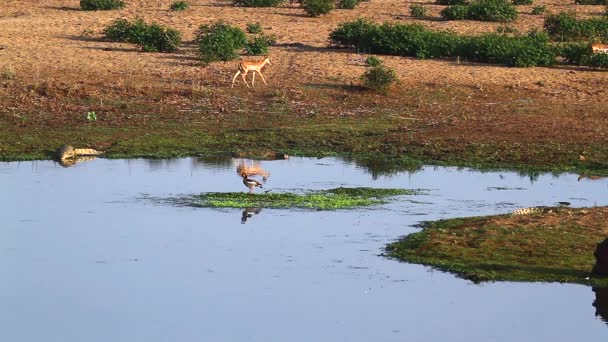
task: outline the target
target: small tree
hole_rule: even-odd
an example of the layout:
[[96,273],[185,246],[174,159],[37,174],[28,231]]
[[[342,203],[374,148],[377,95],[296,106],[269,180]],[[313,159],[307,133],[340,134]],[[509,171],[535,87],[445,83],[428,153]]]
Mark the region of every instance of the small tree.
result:
[[395,70],[388,68],[383,65],[378,65],[366,71],[361,77],[363,87],[372,90],[385,92],[389,86],[397,80],[397,76]]
[[334,9],[334,0],[303,0],[302,4],[307,14],[312,17],[317,17],[323,14],[327,14]]
[[124,0],[80,0],[80,6],[82,10],[107,10],[120,9],[126,6]]

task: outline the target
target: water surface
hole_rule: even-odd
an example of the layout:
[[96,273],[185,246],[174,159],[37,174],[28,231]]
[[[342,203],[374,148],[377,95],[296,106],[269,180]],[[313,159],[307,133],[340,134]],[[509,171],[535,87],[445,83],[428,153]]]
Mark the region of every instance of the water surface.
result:
[[389,204],[354,210],[322,211],[264,209],[241,224],[242,210],[180,207],[162,204],[146,199],[215,191],[247,191],[234,171],[234,160],[185,158],[169,160],[94,160],[66,169],[51,161],[0,163],[0,206],[4,218],[0,231],[0,341],[442,341],[448,338],[455,341],[605,341],[608,334],[607,324],[595,316],[593,289],[580,285],[513,283],[486,283],[478,285],[426,267],[402,263],[379,256],[384,245],[418,229],[413,226],[423,220],[502,213],[521,207],[568,201],[574,206],[607,205],[608,181],[577,180],[577,175],[525,177],[512,172],[484,173],[467,169],[426,167],[414,173],[395,173],[385,176],[343,160],[298,158],[261,163],[272,174],[264,188],[275,192],[360,186],[430,189],[423,196],[402,196]]

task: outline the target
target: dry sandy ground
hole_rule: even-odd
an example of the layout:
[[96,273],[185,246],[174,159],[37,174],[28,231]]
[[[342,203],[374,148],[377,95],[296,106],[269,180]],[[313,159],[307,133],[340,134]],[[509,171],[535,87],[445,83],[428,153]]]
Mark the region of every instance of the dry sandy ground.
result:
[[[273,65],[266,71],[272,83],[279,86],[317,82],[344,83],[355,82],[364,69],[357,55],[351,51],[326,50],[328,33],[341,22],[363,16],[378,21],[418,22],[435,28],[469,34],[492,31],[501,24],[467,21],[415,20],[408,15],[410,4],[428,5],[431,18],[439,18],[440,6],[433,5],[433,1],[374,0],[360,4],[355,10],[338,10],[319,18],[307,18],[299,7],[287,5],[277,8],[240,8],[231,6],[231,2],[226,0],[191,0],[191,9],[185,12],[168,11],[169,1],[148,1],[130,0],[124,10],[84,12],[79,10],[78,0],[62,1],[4,0],[0,12],[0,69],[14,70],[18,76],[69,82],[111,84],[135,78],[160,82],[191,80],[207,85],[227,86],[236,62],[219,63],[204,67],[196,61],[195,48],[191,45],[174,54],[140,53],[133,45],[102,42],[98,39],[104,26],[119,17],[132,19],[139,17],[151,22],[158,22],[180,30],[186,42],[191,41],[198,25],[222,19],[242,27],[249,22],[261,22],[268,32],[277,35],[279,44],[301,43],[296,47],[280,46],[271,49]],[[490,65],[458,64],[454,61],[421,60],[383,56],[389,66],[396,68],[405,87],[426,83],[482,86],[493,85],[540,88],[547,95],[565,97],[575,101],[583,101],[590,96],[605,96],[608,72],[566,67],[540,68],[509,68]],[[603,12],[602,6],[572,6],[572,0],[541,1],[535,3],[547,5],[549,11],[576,10],[582,17]],[[511,25],[522,31],[542,26],[542,16],[530,15],[531,6],[519,6],[520,19]]]

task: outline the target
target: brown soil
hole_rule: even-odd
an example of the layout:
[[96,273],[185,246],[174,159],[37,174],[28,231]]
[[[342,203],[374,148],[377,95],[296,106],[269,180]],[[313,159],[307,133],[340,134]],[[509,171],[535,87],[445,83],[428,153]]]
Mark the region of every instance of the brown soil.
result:
[[[365,70],[364,57],[356,51],[329,49],[327,36],[339,23],[359,17],[382,21],[417,22],[434,28],[468,34],[494,31],[501,24],[470,21],[416,20],[409,16],[410,4],[422,4],[428,7],[431,18],[438,18],[442,6],[435,6],[433,0],[412,1],[376,0],[362,3],[354,10],[337,10],[319,18],[306,17],[302,9],[288,2],[280,8],[241,8],[232,6],[229,0],[190,0],[190,10],[183,12],[168,11],[170,1],[129,0],[125,9],[114,11],[80,11],[78,0],[5,0],[0,8],[0,124],[19,129],[86,124],[81,115],[88,111],[107,112],[100,123],[111,125],[141,124],[147,120],[190,121],[212,119],[218,122],[233,122],[247,109],[262,124],[270,103],[289,108],[285,123],[296,122],[314,117],[368,117],[384,115],[393,120],[402,120],[404,129],[388,139],[394,142],[411,139],[414,132],[421,145],[438,140],[455,142],[523,144],[530,143],[584,143],[600,145],[608,143],[608,111],[606,107],[608,72],[563,65],[534,68],[511,68],[485,64],[463,63],[453,60],[420,60],[409,58],[381,56],[387,65],[396,69],[401,82],[385,96],[359,90],[357,86],[359,77]],[[278,45],[270,49],[272,64],[263,71],[270,85],[266,88],[260,81],[252,91],[239,82],[232,90],[229,85],[238,62],[203,64],[197,59],[193,37],[198,26],[221,19],[244,28],[247,22],[261,22],[267,32],[278,35]],[[133,45],[101,41],[100,31],[109,23],[119,17],[162,23],[181,31],[185,42],[178,53],[142,53]],[[603,13],[603,6],[573,6],[571,0],[538,0],[534,5],[546,5],[549,13],[572,9],[584,17]],[[520,20],[510,24],[521,32],[543,26],[543,16],[530,15],[531,6],[519,6]],[[152,105],[140,111],[132,103]],[[128,106],[117,102],[129,100],[129,111],[121,110]]]

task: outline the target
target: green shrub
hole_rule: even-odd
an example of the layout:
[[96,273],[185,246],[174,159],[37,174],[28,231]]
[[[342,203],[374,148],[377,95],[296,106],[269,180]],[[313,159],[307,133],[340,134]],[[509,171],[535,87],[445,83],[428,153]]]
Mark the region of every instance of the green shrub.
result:
[[558,55],[563,57],[568,64],[580,65],[586,57],[592,54],[591,43],[566,43],[558,46],[556,50]]
[[184,11],[188,9],[189,7],[189,3],[186,1],[175,1],[171,4],[170,9],[170,10],[175,11]]
[[199,45],[199,52],[203,61],[207,62],[216,61],[226,61],[234,59],[238,57],[238,50],[243,49],[247,43],[247,38],[245,34],[240,28],[232,26],[222,21],[218,21],[211,25],[201,25],[196,33],[196,40]]
[[500,34],[514,34],[518,33],[518,30],[515,28],[510,26],[506,26],[506,25],[504,26],[500,26],[496,28],[496,32]]
[[268,55],[268,46],[275,45],[276,43],[276,36],[272,35],[259,34],[249,39],[245,46],[245,49],[248,55]]
[[544,25],[545,29],[554,40],[559,41],[599,40],[604,42],[608,42],[608,18],[575,19],[574,15],[563,12],[555,15],[551,15],[546,18]]
[[80,6],[82,10],[107,10],[120,9],[126,6],[124,0],[80,0]]
[[148,25],[143,20],[139,19],[132,23],[125,19],[117,19],[102,30],[105,40],[120,42],[126,42],[136,44],[140,46],[144,52],[173,52],[177,49],[181,40],[181,35],[178,31],[155,23]]
[[339,9],[353,9],[362,1],[360,0],[338,0],[337,3],[336,7]]
[[492,33],[466,39],[459,49],[458,54],[465,59],[473,61],[504,64],[508,66],[520,67],[541,66],[547,66],[555,63],[555,49],[551,46],[549,38],[547,34],[543,32],[532,31],[526,35],[517,36],[513,37],[500,34]]
[[533,0],[512,0],[512,4],[515,5],[531,5],[533,4]]
[[125,19],[120,18],[115,20],[110,24],[103,29],[102,33],[105,39],[109,41],[118,42],[128,42],[130,37],[131,37],[133,26],[129,21]]
[[575,3],[581,5],[604,5],[608,4],[608,0],[575,0]]
[[361,76],[362,86],[365,88],[378,91],[384,91],[393,83],[397,80],[397,76],[395,70],[386,67],[382,65],[378,65],[368,70]]
[[234,5],[236,6],[249,7],[276,7],[285,1],[283,0],[233,0]]
[[590,66],[594,68],[604,68],[604,69],[608,68],[608,54],[604,53],[597,53],[589,56],[585,58],[583,58],[582,65]]
[[379,25],[360,19],[354,22],[342,23],[335,31],[330,34],[330,39],[334,45],[367,50],[371,53],[404,56],[413,56],[418,58],[459,57],[468,60],[491,63],[497,63],[518,67],[553,64],[555,60],[555,50],[551,45],[547,34],[539,32],[531,32],[526,35],[509,36],[495,33],[474,37],[459,36],[451,32],[440,32],[432,31],[419,24],[394,24],[386,23]]
[[333,0],[302,0],[302,4],[306,13],[312,17],[317,17],[323,14],[327,14],[334,9],[334,4]]
[[532,14],[535,15],[540,15],[546,12],[546,6],[542,5],[540,5],[532,8]]
[[367,19],[358,18],[357,20],[350,22],[346,22],[339,24],[337,28],[330,33],[329,40],[332,45],[338,47],[360,47],[364,35],[368,32],[376,27],[376,25]]
[[446,8],[441,11],[441,16],[447,20],[466,20],[469,16],[469,7],[466,5],[453,5]]
[[508,22],[517,19],[517,11],[514,5],[506,0],[476,0],[464,5],[454,5],[446,8],[440,13],[446,20],[466,20],[464,19],[483,21]]
[[369,56],[366,60],[365,62],[367,66],[374,67],[375,67],[379,66],[383,64],[382,60],[375,56]]
[[468,3],[470,1],[466,0],[436,0],[436,4],[439,5],[463,5]]
[[263,29],[261,24],[259,23],[247,23],[246,25],[246,29],[247,33],[254,34],[262,33]]
[[411,5],[409,9],[410,9],[410,13],[413,17],[417,17],[417,18],[426,16],[426,8],[420,5]]
[[483,21],[508,22],[517,19],[517,11],[513,4],[505,0],[475,0],[468,5],[469,9],[468,17],[467,19]]

